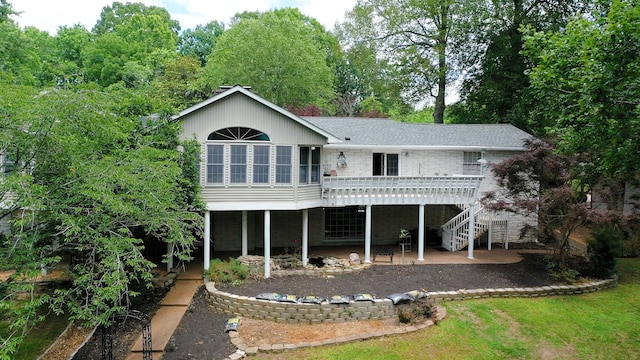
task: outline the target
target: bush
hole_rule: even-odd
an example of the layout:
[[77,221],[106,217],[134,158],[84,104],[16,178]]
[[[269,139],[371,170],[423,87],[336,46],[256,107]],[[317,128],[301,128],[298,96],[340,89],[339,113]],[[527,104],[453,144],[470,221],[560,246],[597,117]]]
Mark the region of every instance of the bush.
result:
[[592,238],[588,240],[587,247],[587,252],[594,274],[604,277],[610,277],[615,273],[616,259],[620,249],[618,238],[614,230],[608,227],[603,227],[592,232]]
[[219,259],[214,259],[210,261],[209,275],[210,281],[221,283],[239,283],[247,279],[250,272],[249,267],[243,264],[238,259],[230,258],[226,261],[223,261]]
[[432,316],[433,312],[432,306],[428,304],[426,298],[416,300],[416,301],[400,308],[397,313],[398,315],[399,322],[405,324],[409,323],[411,324],[419,322],[422,320],[430,318]]

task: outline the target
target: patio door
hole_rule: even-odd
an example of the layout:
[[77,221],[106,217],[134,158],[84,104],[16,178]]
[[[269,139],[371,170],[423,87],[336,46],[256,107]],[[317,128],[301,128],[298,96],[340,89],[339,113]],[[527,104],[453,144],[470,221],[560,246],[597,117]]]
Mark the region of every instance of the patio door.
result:
[[399,176],[399,155],[396,153],[373,153],[373,176]]

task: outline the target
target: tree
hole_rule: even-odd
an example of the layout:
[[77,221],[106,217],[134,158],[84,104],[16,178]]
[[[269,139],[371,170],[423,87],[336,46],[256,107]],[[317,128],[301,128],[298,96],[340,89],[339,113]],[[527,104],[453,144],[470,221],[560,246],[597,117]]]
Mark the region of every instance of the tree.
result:
[[424,0],[420,1],[400,0],[360,0],[352,11],[347,14],[347,21],[341,26],[342,32],[347,34],[355,42],[367,42],[373,44],[366,47],[374,49],[376,58],[385,59],[395,70],[394,74],[399,80],[395,83],[401,85],[402,94],[414,103],[423,102],[431,97],[435,100],[434,119],[436,123],[443,123],[444,119],[446,88],[455,73],[468,66],[462,53],[467,40],[464,31],[469,15],[476,5],[474,1],[469,2]]
[[193,84],[197,81],[199,73],[201,69],[199,60],[190,56],[181,56],[166,62],[161,72],[155,74],[154,79],[151,84],[153,88],[150,92],[152,97],[154,97],[158,103],[163,103],[176,110],[183,109],[195,103],[206,99],[207,95],[193,89]]
[[[12,276],[1,284],[0,312],[5,316],[14,316],[13,311],[17,311],[15,330],[27,328],[38,319],[33,316],[40,305],[46,304],[55,312],[68,312],[73,320],[92,325],[109,323],[112,315],[127,308],[130,297],[138,295],[130,286],[134,283],[148,284],[154,264],[143,255],[151,238],[169,245],[177,258],[188,259],[193,242],[202,227],[201,205],[197,199],[197,174],[194,170],[198,160],[193,154],[200,149],[192,143],[183,144],[185,151],[178,151],[178,125],[164,118],[147,118],[142,122],[136,106],[128,106],[130,93],[101,92],[93,90],[50,90],[38,93],[33,89],[2,87],[0,99],[6,100],[8,110],[2,112],[2,154],[11,154],[10,169],[2,185],[11,194],[13,234],[4,239],[0,247],[3,268],[15,271]],[[24,304],[11,301],[17,292],[33,291],[33,284],[25,281],[49,266],[65,267],[70,285],[57,288],[53,294],[34,296]],[[24,333],[19,330],[0,340],[0,357],[10,354]],[[76,259],[73,263],[59,261],[66,254]]]
[[522,230],[523,234],[528,231],[534,231],[540,240],[553,248],[557,270],[566,271],[570,247],[570,237],[577,228],[593,222],[602,221],[607,214],[594,211],[584,200],[583,188],[576,188],[574,183],[575,173],[583,159],[581,154],[566,156],[556,154],[551,144],[538,140],[526,142],[527,151],[512,157],[491,167],[500,189],[485,194],[481,202],[491,209],[518,213],[527,217],[537,217],[537,227],[525,226]]
[[164,65],[165,60],[175,58],[178,39],[179,24],[171,19],[166,9],[137,3],[122,4],[114,1],[113,7],[105,7],[93,31],[96,36],[96,40],[88,46],[83,54],[87,77],[89,81],[95,81],[104,87],[123,80],[130,87],[150,82],[155,71]]
[[190,56],[199,60],[203,67],[206,63],[207,57],[210,55],[214,48],[218,37],[222,35],[225,30],[224,24],[216,21],[212,21],[203,26],[204,25],[198,25],[193,29],[187,29],[180,34],[180,42],[178,46],[178,51],[184,56]]
[[83,25],[77,24],[71,27],[63,26],[59,28],[54,39],[56,49],[55,54],[58,61],[56,72],[56,82],[58,86],[72,85],[85,82],[85,77],[83,51],[91,42],[94,39],[92,35]]
[[287,105],[299,108],[314,105],[325,109],[333,96],[333,73],[326,60],[326,52],[316,43],[314,29],[299,18],[297,9],[287,11],[274,11],[258,14],[257,18],[249,17],[241,19],[221,36],[201,75],[199,88],[207,93],[222,85],[231,85],[238,84],[250,86],[267,99],[281,106]]
[[527,31],[526,54],[535,60],[536,65],[531,71],[532,94],[536,97],[533,112],[533,121],[559,138],[558,148],[564,153],[589,153],[590,157],[580,178],[586,183],[592,185],[596,183],[604,176],[609,184],[637,180],[640,172],[640,86],[640,57],[638,57],[640,40],[640,9],[635,1],[617,0],[612,2],[610,8],[603,11],[597,9],[589,16],[575,18],[560,32],[535,32],[532,28]]
[[590,1],[562,0],[546,1],[524,0],[501,0],[492,2],[485,2],[476,15],[477,20],[473,28],[473,56],[478,57],[478,66],[469,69],[461,90],[461,105],[455,108],[454,114],[457,123],[511,123],[522,129],[531,130],[527,121],[528,110],[533,104],[529,90],[529,78],[527,72],[533,64],[522,52],[524,42],[521,28],[526,25],[539,30],[554,31],[565,25],[570,17],[582,11]]
[[382,105],[382,112],[386,114],[395,113],[403,114],[411,111],[412,107],[402,98],[402,86],[405,82],[388,60],[377,57],[377,51],[373,43],[364,41],[360,38],[353,38],[357,35],[350,31],[350,27],[343,24],[336,27],[335,32],[344,50],[344,60],[336,70],[338,91],[337,106],[338,111],[346,112],[347,116],[363,116],[363,100],[373,98]]
[[[7,84],[34,85],[38,82],[35,75],[40,67],[40,59],[37,50],[33,47],[33,43],[17,25],[10,18],[6,18],[0,21],[0,55],[0,83]],[[1,7],[3,13],[15,14],[8,10],[5,6]]]
[[117,32],[121,26],[128,26],[133,21],[135,17],[141,16],[145,17],[152,16],[157,16],[161,22],[167,24],[170,30],[177,35],[180,30],[180,25],[176,20],[172,20],[169,13],[165,8],[154,6],[148,6],[142,3],[133,3],[129,2],[125,3],[117,2],[113,2],[112,6],[108,6],[104,7],[101,13],[100,18],[94,27],[92,32],[97,35],[102,35],[111,32]]
[[6,0],[0,0],[0,23],[4,23],[5,22],[10,21],[10,16],[17,15],[19,14],[15,11],[14,12],[12,5]]

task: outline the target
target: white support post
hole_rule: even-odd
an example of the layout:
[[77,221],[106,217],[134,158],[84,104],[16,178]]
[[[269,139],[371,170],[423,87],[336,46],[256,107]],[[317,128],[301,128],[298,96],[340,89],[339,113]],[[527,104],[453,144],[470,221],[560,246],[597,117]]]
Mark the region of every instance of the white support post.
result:
[[509,224],[508,219],[505,223],[505,249],[508,250],[509,240]]
[[270,278],[270,210],[265,210],[264,213],[264,259],[265,263],[264,268],[264,278]]
[[210,212],[206,209],[204,216],[204,240],[203,238],[204,246],[204,258],[203,260],[204,270],[207,271],[209,270],[210,262]]
[[424,203],[419,205],[419,209],[418,242],[418,256],[417,261],[424,261],[424,247],[425,235],[424,231],[425,221],[425,207]]
[[241,252],[242,256],[247,256],[248,254],[248,212],[246,211],[242,211],[242,245]]
[[174,267],[174,261],[173,251],[174,247],[172,241],[171,243],[167,243],[167,272],[172,272]]
[[488,249],[489,251],[492,250],[492,236],[493,218],[493,212],[489,215],[488,234]]
[[371,254],[371,212],[372,208],[370,204],[366,206],[365,229],[365,252],[364,261],[365,263],[369,263],[371,262],[370,258]]
[[474,251],[475,224],[475,204],[471,204],[469,210],[470,211],[469,216],[468,227],[469,225],[468,234],[468,256],[466,256],[470,259],[474,259],[473,251]]
[[303,209],[302,212],[302,245],[301,243],[302,249],[302,261],[304,267],[308,264],[308,235],[309,217],[309,213],[308,209]]

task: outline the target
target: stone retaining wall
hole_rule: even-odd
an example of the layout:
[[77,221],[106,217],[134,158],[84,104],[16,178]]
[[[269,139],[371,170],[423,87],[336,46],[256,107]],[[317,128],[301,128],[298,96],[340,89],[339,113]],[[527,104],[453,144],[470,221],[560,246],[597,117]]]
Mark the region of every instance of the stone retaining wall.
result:
[[326,303],[318,304],[289,303],[264,300],[222,292],[216,289],[214,283],[210,282],[206,285],[208,293],[208,301],[214,308],[227,314],[262,320],[286,323],[308,323],[312,324],[323,323],[333,323],[364,320],[381,320],[391,318],[397,314],[391,301],[387,299],[376,299],[372,302],[368,301],[352,302],[348,304],[332,304]]
[[[396,309],[390,299],[378,299],[374,301],[356,302],[352,301],[348,304],[314,304],[288,303],[264,300],[222,292],[216,289],[213,281],[206,284],[209,304],[218,310],[230,315],[286,323],[329,323],[365,320],[382,320],[396,316]],[[610,279],[575,285],[555,285],[527,288],[463,289],[457,291],[435,292],[428,292],[427,297],[430,303],[435,304],[446,301],[506,297],[535,297],[561,295],[573,295],[594,292],[615,287],[617,283],[617,277]]]
[[487,298],[526,297],[532,298],[546,296],[569,295],[575,295],[599,291],[615,287],[617,284],[617,276],[611,279],[595,281],[587,283],[575,285],[554,285],[537,287],[519,288],[474,289],[463,289],[455,291],[437,292],[428,292],[428,298],[431,303],[438,303],[446,301],[465,300]]

